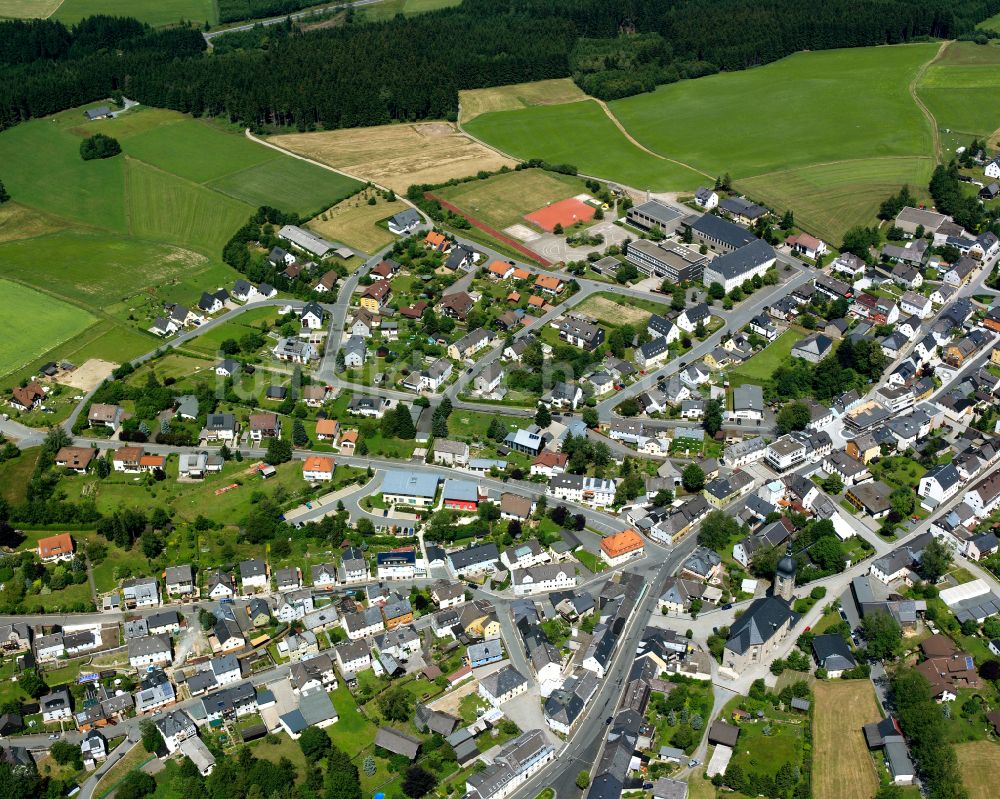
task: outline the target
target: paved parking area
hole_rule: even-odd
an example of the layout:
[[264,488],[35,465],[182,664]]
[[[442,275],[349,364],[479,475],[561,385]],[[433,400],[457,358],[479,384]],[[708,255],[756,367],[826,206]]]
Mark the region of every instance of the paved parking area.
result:
[[275,705],[260,710],[262,719],[268,730],[273,730],[279,727],[279,717],[297,708],[297,702],[290,684],[289,680],[286,678],[266,685],[275,697]]

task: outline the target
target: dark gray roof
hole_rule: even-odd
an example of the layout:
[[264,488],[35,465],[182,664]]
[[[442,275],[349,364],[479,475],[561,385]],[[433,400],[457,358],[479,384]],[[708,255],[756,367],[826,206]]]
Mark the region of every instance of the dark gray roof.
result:
[[856,662],[846,642],[842,636],[833,634],[816,635],[812,642],[813,651],[818,664],[829,671],[850,669],[856,667]]
[[745,653],[750,646],[762,644],[771,639],[782,625],[788,620],[793,625],[799,618],[782,599],[772,596],[754,600],[742,616],[734,622],[730,629],[730,635],[725,647],[739,654]]
[[775,252],[771,246],[762,240],[756,239],[732,252],[721,255],[706,266],[706,272],[710,270],[728,279],[738,278],[764,263],[775,258]]
[[691,225],[692,230],[705,236],[722,242],[726,245],[737,249],[745,246],[754,241],[758,241],[757,237],[742,227],[712,214],[704,214]]

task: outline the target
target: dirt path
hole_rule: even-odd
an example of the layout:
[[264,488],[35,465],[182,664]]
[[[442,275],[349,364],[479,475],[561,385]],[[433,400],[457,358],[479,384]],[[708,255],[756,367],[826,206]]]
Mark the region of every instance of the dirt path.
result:
[[589,98],[594,100],[602,109],[606,115],[629,142],[642,151],[658,159],[667,161],[688,169],[704,176],[714,181],[715,177],[703,171],[684,162],[664,156],[647,148],[631,135],[621,122],[613,113],[604,101],[596,98]]
[[736,182],[797,172],[820,167],[832,166],[855,162],[869,161],[927,159],[933,156],[915,154],[913,155],[891,155],[843,159],[807,164],[745,176],[736,180]]
[[917,92],[918,85],[929,67],[933,65],[941,57],[952,42],[946,41],[941,43],[935,55],[918,69],[908,87],[909,92],[913,100],[929,123],[931,128],[933,151],[936,164],[941,164],[941,140],[938,125],[935,117],[920,98]]

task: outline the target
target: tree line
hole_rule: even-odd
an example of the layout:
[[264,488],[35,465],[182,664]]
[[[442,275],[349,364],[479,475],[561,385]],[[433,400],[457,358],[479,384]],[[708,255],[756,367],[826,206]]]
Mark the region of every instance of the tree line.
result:
[[0,128],[122,92],[146,104],[201,115],[218,115],[250,127],[293,126],[302,129],[365,126],[427,118],[456,118],[458,91],[574,75],[583,87],[602,96],[621,96],[651,89],[655,84],[722,70],[736,70],[770,62],[799,50],[898,43],[929,36],[948,37],[971,32],[976,23],[1000,11],[1000,0],[875,0],[860,6],[850,0],[834,0],[818,5],[801,0],[682,0],[667,6],[654,0],[466,0],[459,6],[413,17],[301,32],[295,25],[275,26],[266,36],[237,34],[239,47],[222,46],[209,58],[200,32],[189,26],[155,31],[135,21],[93,16],[70,28],[57,21],[0,22],[0,40],[10,44],[0,56]]

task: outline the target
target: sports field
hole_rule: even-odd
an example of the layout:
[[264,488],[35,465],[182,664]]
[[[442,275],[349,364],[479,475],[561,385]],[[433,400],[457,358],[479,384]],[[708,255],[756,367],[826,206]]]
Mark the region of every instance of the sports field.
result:
[[562,78],[488,88],[459,91],[460,120],[463,124],[484,113],[519,109],[533,106],[559,104],[587,99],[587,95],[569,78]]
[[47,296],[33,289],[8,280],[0,280],[0,294],[4,299],[4,313],[0,315],[0,375],[15,371],[41,356],[51,348],[81,333],[96,321],[94,316],[80,308]]
[[292,152],[302,155],[403,194],[413,184],[435,184],[476,173],[481,170],[494,171],[505,165],[513,167],[516,162],[470,139],[449,122],[427,122],[416,124],[403,124],[299,134],[285,134],[269,137],[269,141]]
[[[377,226],[378,222],[404,210],[407,206],[399,200],[389,201],[377,196],[374,191],[365,191],[343,201],[310,220],[307,226],[326,238],[339,241],[364,252],[372,253],[396,239],[386,228]],[[376,205],[368,205],[369,196],[376,196]]]
[[476,180],[435,190],[436,195],[452,203],[471,215],[490,226],[499,230],[524,221],[524,217],[548,205],[571,198],[587,191],[581,179],[533,168],[499,174],[483,180]]
[[918,95],[934,116],[941,132],[946,150],[945,156],[957,146],[966,145],[973,136],[989,136],[1000,127],[1000,47],[994,45],[980,46],[970,42],[951,42],[937,61],[927,69],[918,86]]
[[1000,744],[994,741],[972,741],[954,745],[962,779],[971,799],[992,799],[996,794],[996,771],[1000,750]]
[[[837,244],[850,225],[872,221],[871,213],[887,192],[906,182],[913,187],[926,185],[934,146],[931,126],[911,91],[922,70],[938,54],[938,43],[915,44],[799,53],[763,67],[660,86],[656,91],[608,103],[608,114],[596,100],[532,105],[529,90],[522,87],[509,99],[502,95],[462,109],[463,116],[476,114],[464,128],[489,144],[521,158],[537,157],[575,165],[582,173],[618,181],[637,189],[688,191],[728,172],[740,189],[781,209],[791,206],[803,227]],[[972,113],[987,115],[998,104],[987,101]],[[939,80],[936,65],[927,68],[932,80]],[[530,97],[518,104],[518,94]]]
[[[134,17],[155,27],[175,24],[183,20],[214,24],[217,16],[215,10],[213,0],[63,0],[52,16],[68,24],[73,24],[85,17],[97,14]],[[17,0],[6,0],[6,2],[17,2]]]
[[864,724],[881,720],[881,716],[875,701],[874,690],[868,679],[834,682],[818,681],[814,686],[815,705],[813,715],[813,794],[816,799],[872,799],[878,786],[873,761],[867,749],[862,730]]

